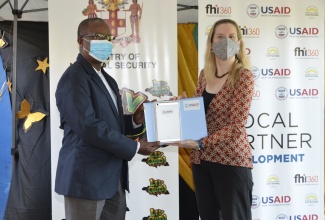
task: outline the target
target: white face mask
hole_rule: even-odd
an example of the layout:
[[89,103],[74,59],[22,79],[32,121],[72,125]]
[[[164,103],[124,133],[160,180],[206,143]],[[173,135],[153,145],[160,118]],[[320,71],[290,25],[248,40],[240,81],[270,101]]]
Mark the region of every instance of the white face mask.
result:
[[227,60],[232,57],[236,55],[239,51],[239,46],[238,42],[234,41],[229,38],[224,38],[219,41],[220,42],[214,43],[213,42],[212,49],[214,54],[220,58],[224,60]]
[[83,49],[87,51],[91,57],[103,63],[108,62],[108,60],[111,54],[112,54],[112,50],[113,46],[112,43],[107,40],[91,40],[83,39],[90,42],[90,49],[89,51],[83,47]]

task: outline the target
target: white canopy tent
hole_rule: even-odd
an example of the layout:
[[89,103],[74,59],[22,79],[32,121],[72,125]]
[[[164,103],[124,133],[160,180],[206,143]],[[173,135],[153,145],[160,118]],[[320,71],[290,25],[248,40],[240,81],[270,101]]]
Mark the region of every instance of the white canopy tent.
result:
[[[48,0],[26,0],[24,1],[17,1],[17,5],[16,9],[22,10],[23,12],[22,17],[19,21],[35,21],[48,22],[48,14],[47,10],[48,4]],[[178,23],[197,23],[198,19],[198,15],[197,10],[198,0],[177,0],[178,7],[178,11],[177,15]],[[16,7],[14,7],[14,0],[0,0],[0,20],[13,20],[13,16],[12,9]],[[36,13],[29,13],[34,12]]]

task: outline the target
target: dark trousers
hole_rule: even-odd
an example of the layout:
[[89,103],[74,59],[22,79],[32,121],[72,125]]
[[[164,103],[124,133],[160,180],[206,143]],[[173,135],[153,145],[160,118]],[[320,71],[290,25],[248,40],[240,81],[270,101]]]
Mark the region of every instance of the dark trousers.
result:
[[122,188],[120,183],[118,189],[113,198],[105,200],[89,200],[80,198],[70,197],[65,196],[64,198],[65,206],[66,220],[125,220],[126,208],[126,199],[125,192]]
[[251,169],[243,167],[238,167],[219,164],[205,161],[201,161],[201,164],[192,164],[192,168],[197,200],[198,208],[201,220],[252,220],[251,210],[253,181]]

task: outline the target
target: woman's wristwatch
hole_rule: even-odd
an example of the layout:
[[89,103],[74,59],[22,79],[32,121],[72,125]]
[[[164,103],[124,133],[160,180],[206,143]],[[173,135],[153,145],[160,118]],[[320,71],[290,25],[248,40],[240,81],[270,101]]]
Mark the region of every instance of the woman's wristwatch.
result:
[[198,139],[197,144],[197,149],[195,150],[200,150],[204,149],[204,148],[200,139],[199,141]]

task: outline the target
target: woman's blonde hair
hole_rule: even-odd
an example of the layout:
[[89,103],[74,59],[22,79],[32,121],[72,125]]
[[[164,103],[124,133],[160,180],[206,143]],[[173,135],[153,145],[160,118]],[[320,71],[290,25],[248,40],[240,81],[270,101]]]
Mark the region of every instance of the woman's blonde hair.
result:
[[211,28],[206,44],[205,61],[204,70],[205,76],[207,80],[208,81],[214,77],[217,71],[217,67],[215,57],[215,55],[212,50],[213,42],[214,35],[216,27],[221,24],[229,23],[236,27],[237,37],[238,41],[241,40],[240,48],[239,52],[235,55],[235,62],[232,68],[228,77],[227,82],[232,88],[234,88],[238,78],[240,72],[244,69],[249,69],[250,71],[250,64],[243,41],[242,40],[242,35],[239,27],[236,22],[230,19],[223,19],[215,22]]

